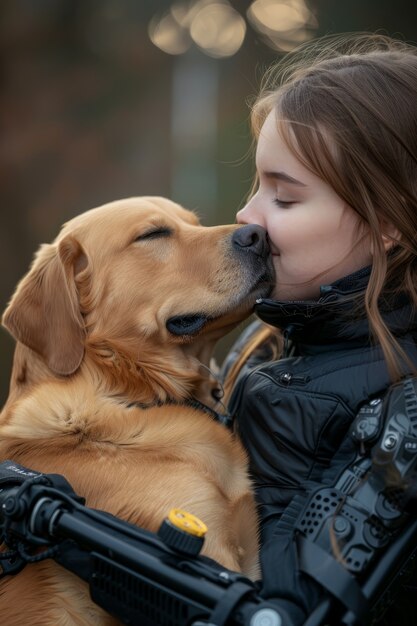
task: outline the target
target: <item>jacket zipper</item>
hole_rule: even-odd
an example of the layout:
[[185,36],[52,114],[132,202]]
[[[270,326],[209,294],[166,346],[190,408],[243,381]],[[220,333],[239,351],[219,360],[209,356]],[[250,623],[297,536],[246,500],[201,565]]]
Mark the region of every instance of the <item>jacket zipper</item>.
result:
[[283,334],[282,332],[284,343],[281,358],[288,358],[294,356],[296,350],[296,346],[294,342],[291,338],[297,328],[298,324],[290,324],[283,330]]
[[283,336],[284,342],[283,349],[281,357],[283,358],[287,358],[291,356],[294,351],[294,348],[293,343],[290,338],[292,333],[293,328],[290,324],[283,332]]

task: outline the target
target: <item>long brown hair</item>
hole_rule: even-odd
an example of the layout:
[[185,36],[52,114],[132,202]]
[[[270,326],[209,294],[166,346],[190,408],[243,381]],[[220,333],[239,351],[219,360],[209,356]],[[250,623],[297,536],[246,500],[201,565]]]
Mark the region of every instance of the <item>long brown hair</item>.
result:
[[[381,345],[392,379],[397,381],[402,375],[402,365],[407,358],[383,320],[380,309],[381,301],[400,292],[408,294],[411,302],[417,305],[416,275],[417,271],[417,48],[404,42],[376,34],[357,34],[327,37],[302,45],[269,70],[264,79],[260,94],[252,106],[251,121],[255,141],[267,116],[274,110],[280,133],[295,156],[311,171],[329,184],[346,203],[356,211],[364,232],[368,232],[373,250],[372,270],[362,305],[365,309],[373,339]],[[393,225],[398,233],[394,240],[395,253],[387,255],[383,243],[383,235],[394,238],[384,230],[388,225]],[[259,345],[259,338],[254,337],[254,346]],[[232,369],[237,374],[238,365]]]

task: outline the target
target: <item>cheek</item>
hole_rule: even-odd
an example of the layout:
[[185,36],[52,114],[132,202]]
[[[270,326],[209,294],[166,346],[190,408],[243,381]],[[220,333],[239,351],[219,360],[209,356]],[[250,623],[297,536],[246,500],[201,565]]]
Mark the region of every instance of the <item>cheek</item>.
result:
[[319,253],[329,247],[333,249],[344,242],[351,241],[351,228],[345,228],[341,221],[340,216],[335,212],[329,212],[325,213],[318,210],[304,210],[300,208],[289,209],[276,215],[271,215],[267,225],[267,230],[270,238],[280,250],[288,252],[299,252],[301,248],[307,251]]
[[295,213],[290,214],[290,208],[287,213],[282,212],[278,213],[271,212],[265,221],[265,228],[267,231],[270,242],[280,253],[286,253],[297,252],[299,249],[310,245],[317,240],[316,229],[319,233],[319,229],[312,227],[303,219],[298,219]]

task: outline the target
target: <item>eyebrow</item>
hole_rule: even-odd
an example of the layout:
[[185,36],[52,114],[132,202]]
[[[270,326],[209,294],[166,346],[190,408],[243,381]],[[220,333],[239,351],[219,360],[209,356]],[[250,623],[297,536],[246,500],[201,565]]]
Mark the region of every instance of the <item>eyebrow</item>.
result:
[[307,185],[283,172],[266,171],[264,174],[267,178],[284,181],[285,182],[299,186],[306,187]]

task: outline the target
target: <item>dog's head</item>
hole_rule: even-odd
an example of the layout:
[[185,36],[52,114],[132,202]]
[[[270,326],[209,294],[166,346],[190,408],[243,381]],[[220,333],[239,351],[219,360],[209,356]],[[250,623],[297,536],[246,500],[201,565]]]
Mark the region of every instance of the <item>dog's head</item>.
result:
[[88,358],[106,364],[105,370],[118,377],[116,365],[123,362],[130,373],[141,363],[141,375],[146,377],[145,362],[157,363],[160,370],[164,360],[173,368],[180,352],[185,353],[197,342],[202,346],[218,339],[252,311],[256,298],[267,296],[273,281],[273,271],[265,232],[258,225],[202,227],[193,213],[164,198],[143,197],[117,201],[89,211],[68,222],[52,244],[42,246],[29,273],[21,281],[3,317],[3,323],[17,340],[40,356],[54,375],[69,376],[75,373]]

